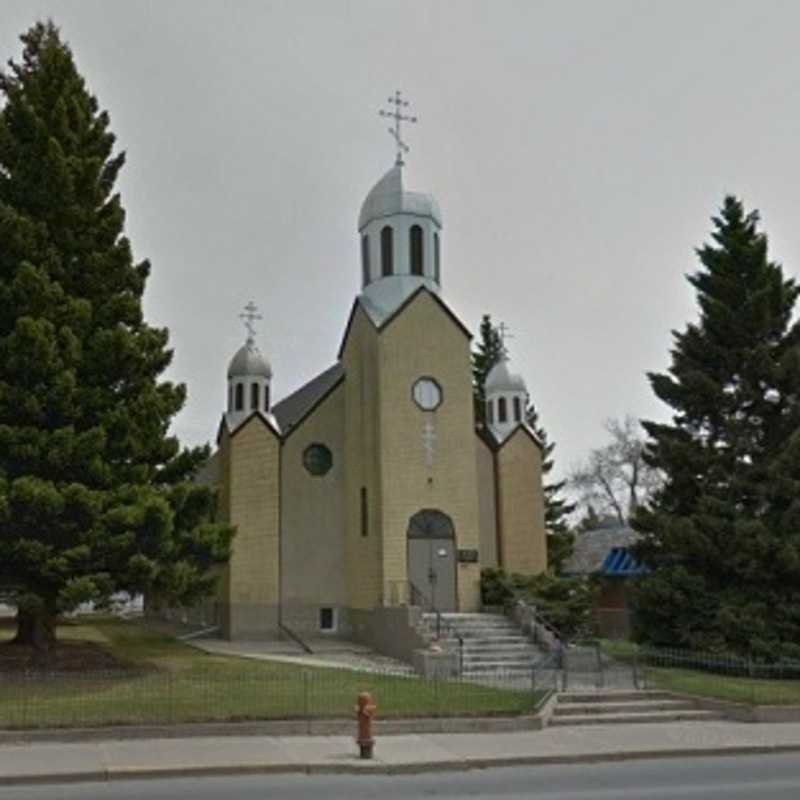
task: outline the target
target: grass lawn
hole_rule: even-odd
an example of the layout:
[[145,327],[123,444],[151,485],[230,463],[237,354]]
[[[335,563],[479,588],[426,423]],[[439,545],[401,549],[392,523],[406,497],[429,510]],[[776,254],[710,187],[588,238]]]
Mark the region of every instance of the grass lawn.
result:
[[[800,680],[767,680],[716,674],[708,671],[678,667],[656,667],[640,665],[640,674],[644,679],[648,688],[658,689],[722,700],[758,705],[779,705],[800,704]],[[632,661],[637,651],[637,646],[632,642],[615,640],[602,640],[600,644],[604,654],[621,661]]]
[[303,667],[297,665],[207,654],[167,636],[148,629],[138,623],[98,617],[58,627],[60,641],[89,641],[107,648],[130,672],[117,670],[104,673],[72,673],[55,676],[0,674],[0,728],[18,728],[228,720],[282,719],[313,717],[352,717],[358,691],[370,691],[378,707],[378,717],[514,714],[531,712],[540,698],[529,690],[489,688],[461,681],[429,681],[416,677],[358,672],[343,669]]
[[660,668],[646,667],[644,672],[648,687],[717,699],[757,705],[779,705],[800,704],[800,680],[768,680],[720,675],[696,670],[673,668]]

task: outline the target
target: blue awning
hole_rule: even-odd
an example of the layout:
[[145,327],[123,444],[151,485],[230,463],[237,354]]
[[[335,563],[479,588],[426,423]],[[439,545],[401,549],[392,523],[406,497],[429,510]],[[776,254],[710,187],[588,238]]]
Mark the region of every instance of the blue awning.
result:
[[645,565],[639,563],[627,549],[623,547],[613,547],[604,560],[600,570],[601,574],[612,577],[624,577],[644,574],[650,571]]

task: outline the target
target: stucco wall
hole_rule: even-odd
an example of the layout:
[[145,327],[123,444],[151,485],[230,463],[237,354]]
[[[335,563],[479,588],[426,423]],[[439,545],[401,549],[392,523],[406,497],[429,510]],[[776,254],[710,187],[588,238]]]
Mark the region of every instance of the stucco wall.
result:
[[537,574],[546,570],[547,562],[544,517],[544,498],[542,484],[542,460],[540,447],[523,429],[519,428],[504,443],[497,453],[498,485],[498,498],[501,536],[500,541],[500,563],[507,571],[528,574]]
[[[344,384],[340,383],[298,427],[294,428],[285,440],[281,453],[281,618],[294,632],[306,634],[319,632],[319,607],[331,607],[338,609],[337,634],[347,634],[347,619],[341,608],[347,605],[345,542],[345,497]],[[332,453],[333,465],[325,475],[315,476],[309,473],[302,463],[305,449],[315,443],[325,445]]]
[[[409,518],[421,509],[438,509],[453,518],[457,548],[479,549],[478,496],[469,339],[462,329],[430,294],[422,291],[384,327],[379,338],[379,422],[381,435],[380,470],[383,487],[382,522],[383,544],[382,561],[387,594],[391,581],[407,581],[407,534]],[[479,564],[458,564],[457,569],[457,587],[459,607],[463,612],[479,608]],[[434,412],[423,412],[412,400],[412,385],[422,376],[432,377],[441,387],[444,400]],[[432,463],[428,465],[423,440],[423,428],[431,422],[436,438]]]
[[481,568],[498,567],[495,489],[495,475],[494,456],[490,448],[477,434],[475,440],[477,468],[478,493],[479,531],[479,551]]
[[275,433],[260,419],[253,417],[230,436],[224,431],[220,449],[223,481],[220,514],[236,527],[232,555],[221,584],[222,618],[223,634],[231,639],[277,635],[279,588],[279,524],[280,442]]

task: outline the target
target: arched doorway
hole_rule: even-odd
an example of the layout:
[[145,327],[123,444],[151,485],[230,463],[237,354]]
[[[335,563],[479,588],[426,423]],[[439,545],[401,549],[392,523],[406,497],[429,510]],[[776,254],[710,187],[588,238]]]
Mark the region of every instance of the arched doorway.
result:
[[408,528],[408,578],[412,588],[412,594],[416,592],[422,595],[422,604],[439,611],[457,611],[455,554],[456,555],[454,528],[451,518],[442,512],[434,509],[425,509],[418,512],[411,517]]

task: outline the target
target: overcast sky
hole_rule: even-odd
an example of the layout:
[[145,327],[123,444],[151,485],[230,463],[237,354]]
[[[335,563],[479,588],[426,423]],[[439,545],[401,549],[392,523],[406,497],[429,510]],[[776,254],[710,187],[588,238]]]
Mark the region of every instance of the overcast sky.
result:
[[705,240],[726,192],[760,210],[774,256],[794,275],[800,267],[800,48],[800,4],[789,2],[634,2],[432,1],[150,2],[0,0],[0,58],[20,57],[19,35],[38,18],[54,18],[129,158],[119,183],[135,253],[153,262],[144,305],[149,323],[169,326],[175,357],[169,376],[188,383],[189,400],[174,429],[189,444],[213,439],[225,401],[225,366],[245,336],[237,314],[250,298],[262,308],[258,342],[274,366],[274,397],[281,398],[333,362],[359,281],[357,217],[363,197],[394,160],[392,142],[377,111],[395,87],[405,91],[421,121],[409,134],[408,187],[435,193],[443,212],[443,297],[474,332],[484,311],[511,326],[511,362],[523,375],[556,449],[557,469],[563,473],[604,440],[603,419],[626,414],[662,419],[668,411],[654,398],[644,373],[668,366],[671,331],[697,315],[685,274],[697,268],[693,249]]

